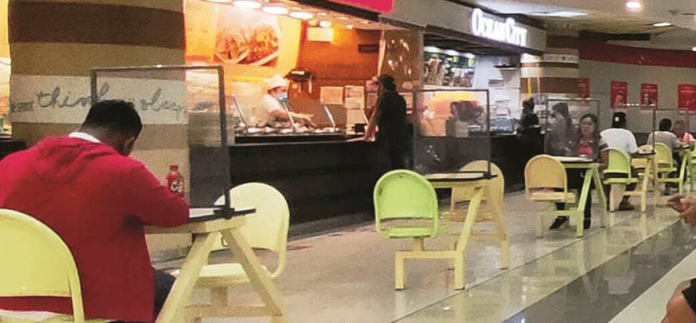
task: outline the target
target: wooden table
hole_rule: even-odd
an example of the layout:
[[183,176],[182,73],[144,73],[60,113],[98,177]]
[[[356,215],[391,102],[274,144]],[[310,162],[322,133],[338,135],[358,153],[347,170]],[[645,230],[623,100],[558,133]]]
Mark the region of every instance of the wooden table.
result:
[[463,227],[456,244],[456,251],[465,255],[470,238],[485,240],[493,240],[501,243],[501,268],[510,268],[509,242],[505,226],[503,214],[499,213],[503,206],[498,205],[498,200],[494,198],[487,199],[487,203],[491,203],[492,215],[493,220],[496,225],[497,233],[492,235],[478,234],[472,234],[472,228],[478,217],[478,210],[483,198],[484,193],[488,186],[490,179],[480,172],[462,172],[458,173],[452,173],[434,174],[425,176],[431,183],[434,188],[441,189],[470,188],[474,190],[473,198],[470,201],[464,220]]
[[[208,262],[208,258],[213,245],[223,236],[235,258],[245,271],[253,287],[265,304],[265,307],[215,307],[210,309],[212,316],[232,317],[237,316],[271,316],[274,322],[286,322],[285,312],[279,294],[269,276],[262,268],[258,259],[238,229],[245,225],[246,221],[245,217],[237,216],[228,220],[224,219],[212,219],[204,221],[193,222],[174,228],[146,227],[147,234],[176,234],[189,233],[194,235],[194,242],[169,295],[156,322],[161,323],[169,323],[181,318],[182,311],[188,304],[192,292],[201,270]],[[198,218],[212,215],[213,209],[191,209],[191,220]],[[235,215],[249,214],[256,210],[237,211]]]
[[[601,227],[607,227],[607,215],[606,217],[607,203],[606,196],[604,192],[603,183],[600,176],[599,168],[599,164],[590,159],[581,157],[553,157],[563,164],[566,169],[582,169],[586,170],[582,187],[578,202],[577,211],[584,215],[586,204],[589,194],[591,194],[591,184],[594,181],[596,191],[602,207]],[[575,225],[582,225],[581,223]]]

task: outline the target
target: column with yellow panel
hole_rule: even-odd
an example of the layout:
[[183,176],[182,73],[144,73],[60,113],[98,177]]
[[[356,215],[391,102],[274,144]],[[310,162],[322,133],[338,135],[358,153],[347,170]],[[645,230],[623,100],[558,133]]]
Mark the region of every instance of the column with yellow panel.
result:
[[[46,136],[64,135],[76,129],[84,119],[89,109],[90,69],[97,67],[164,65],[184,65],[184,24],[183,1],[135,0],[9,0],[9,42],[12,61],[12,72],[10,84],[10,117],[13,129],[13,138],[26,141],[30,146]],[[132,157],[142,160],[159,178],[164,179],[170,164],[179,164],[181,173],[188,178],[189,158],[187,135],[187,121],[185,116],[157,115],[137,103],[153,100],[153,93],[132,93],[132,100],[138,105],[145,126]],[[190,244],[190,236],[173,237],[148,237],[151,253],[156,258],[167,258],[177,255]],[[108,98],[110,93],[102,93]]]

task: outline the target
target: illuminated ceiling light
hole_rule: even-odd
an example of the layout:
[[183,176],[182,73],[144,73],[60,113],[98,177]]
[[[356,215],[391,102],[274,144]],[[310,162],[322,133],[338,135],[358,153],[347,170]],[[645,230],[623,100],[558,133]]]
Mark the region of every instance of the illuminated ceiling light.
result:
[[253,0],[237,0],[233,2],[234,6],[244,9],[258,9],[262,7],[262,5],[260,2]]
[[344,16],[340,16],[338,17],[337,18],[337,19],[342,20],[349,20],[349,18]]
[[315,19],[313,19],[311,20],[307,23],[311,26],[318,26],[319,23],[320,22]]
[[320,27],[324,28],[328,28],[332,27],[332,22],[330,21],[321,21],[319,24]]
[[692,47],[692,51],[696,52],[696,47]]
[[371,24],[371,21],[367,20],[364,20],[360,22],[363,24],[367,24],[365,25],[370,24]]
[[643,6],[641,2],[637,0],[630,0],[626,2],[626,8],[632,11],[637,11],[641,9],[642,9]]
[[345,26],[347,27],[346,28],[350,30],[354,29],[354,25],[350,24]]
[[655,23],[651,26],[656,27],[667,27],[672,25],[671,23],[667,22],[657,22],[659,23]]
[[231,0],[206,0],[207,2],[220,3],[229,3],[233,1]]
[[325,12],[320,12],[316,15],[323,16],[327,16],[327,13]]
[[280,5],[267,5],[262,8],[262,11],[269,14],[278,15],[285,15],[289,13],[289,9],[287,7]]
[[294,11],[289,14],[290,17],[303,20],[308,20],[313,18],[315,16],[311,13],[302,11]]

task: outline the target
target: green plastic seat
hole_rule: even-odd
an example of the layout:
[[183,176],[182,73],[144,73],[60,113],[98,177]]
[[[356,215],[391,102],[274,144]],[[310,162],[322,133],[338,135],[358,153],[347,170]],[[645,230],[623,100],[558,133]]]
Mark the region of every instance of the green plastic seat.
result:
[[[374,190],[374,197],[375,215],[377,232],[384,237],[390,239],[435,237],[440,231],[440,223],[437,198],[434,188],[423,176],[408,170],[396,170],[383,175],[377,183]],[[387,223],[384,228],[385,220],[400,220]]]
[[657,170],[659,183],[677,183],[679,195],[683,193],[683,186],[685,178],[685,169],[680,173],[678,177],[674,178],[669,177],[670,174],[678,171],[678,170],[673,159],[672,150],[666,145],[662,143],[656,143],[655,146]]
[[[609,161],[607,167],[603,172],[606,178],[605,181],[606,184],[621,184],[626,185],[636,183],[638,183],[638,179],[632,176],[631,163],[631,158],[624,151],[617,149],[611,148],[607,149]],[[613,177],[608,177],[607,175],[611,175]]]

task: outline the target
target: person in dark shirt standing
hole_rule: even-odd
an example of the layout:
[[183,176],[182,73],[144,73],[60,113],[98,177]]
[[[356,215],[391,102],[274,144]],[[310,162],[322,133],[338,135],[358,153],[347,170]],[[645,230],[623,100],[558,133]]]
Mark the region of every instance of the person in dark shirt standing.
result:
[[379,127],[379,132],[377,135],[377,140],[386,150],[389,158],[391,170],[405,168],[405,159],[408,152],[408,142],[406,112],[406,101],[396,90],[396,86],[394,78],[386,74],[380,76],[377,80],[380,95],[377,103],[376,108],[371,117],[365,135],[364,139],[371,142],[375,136],[377,127]]

